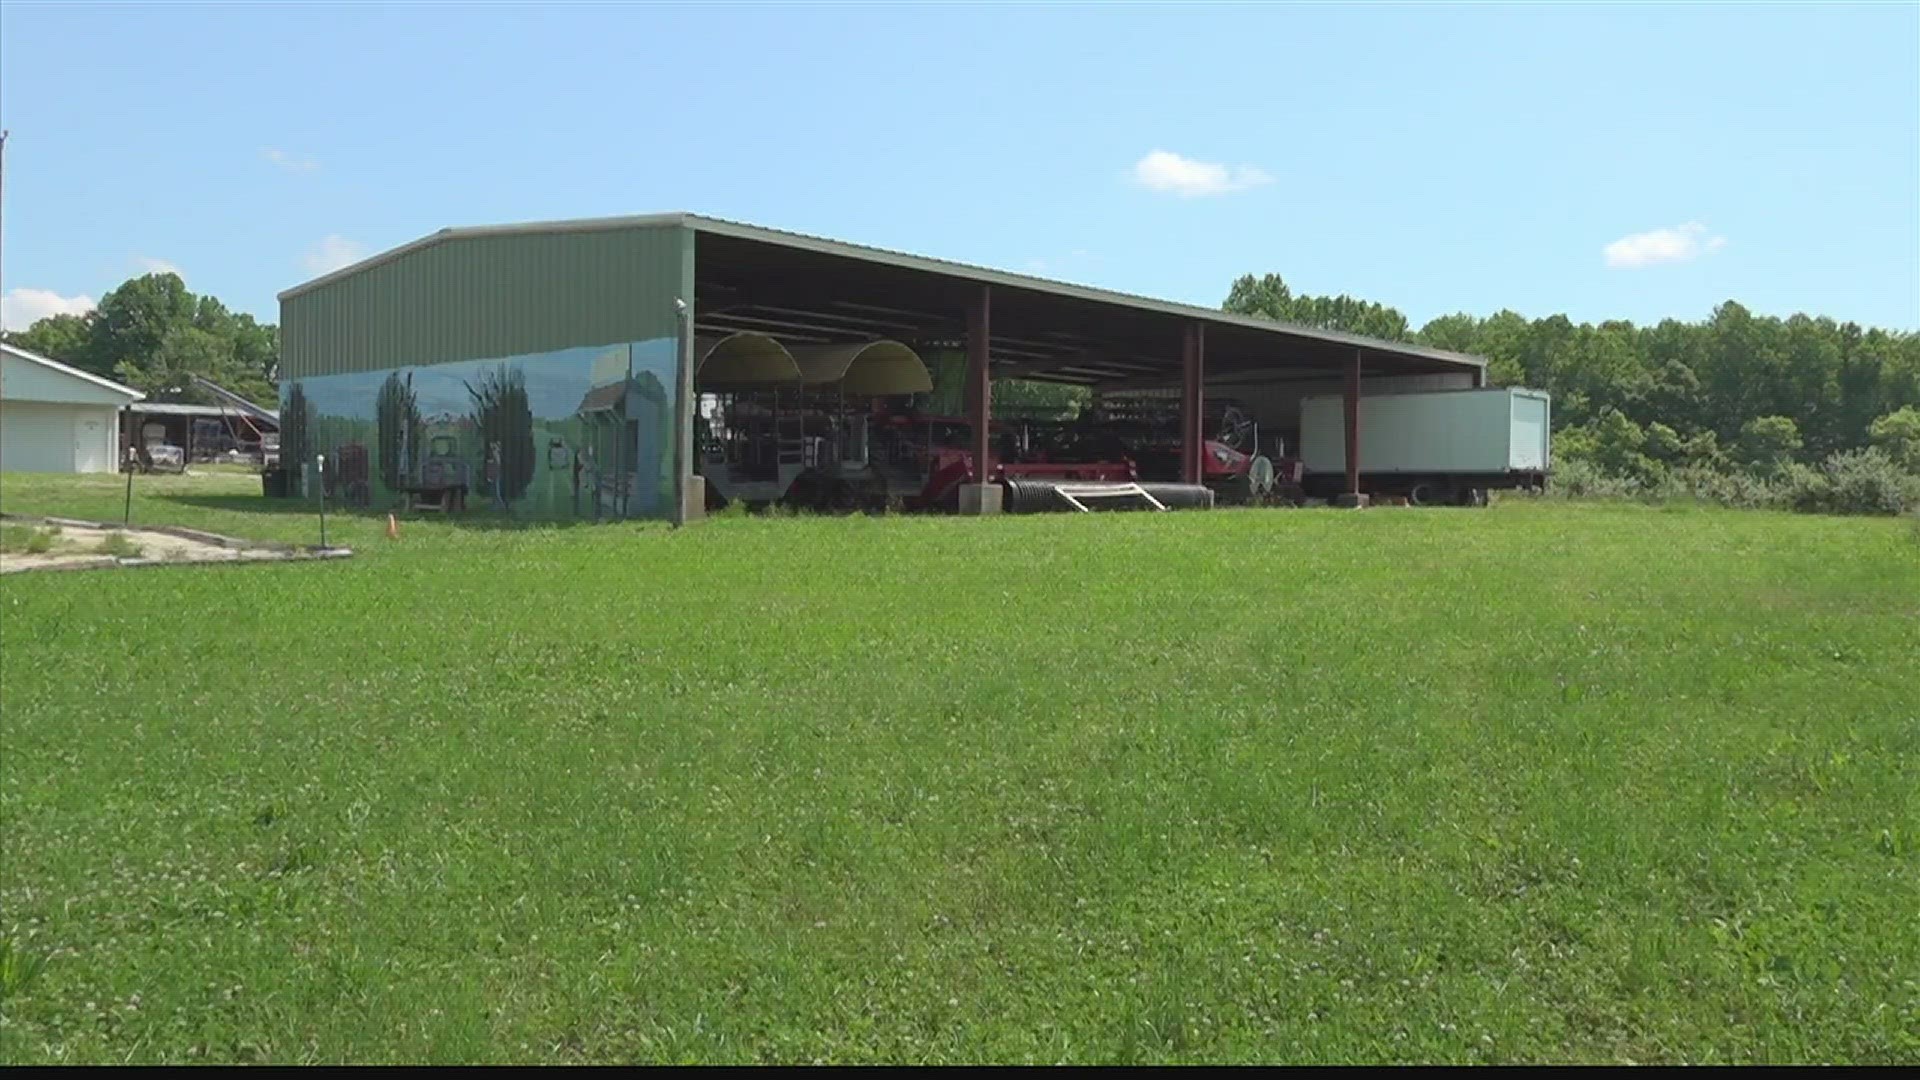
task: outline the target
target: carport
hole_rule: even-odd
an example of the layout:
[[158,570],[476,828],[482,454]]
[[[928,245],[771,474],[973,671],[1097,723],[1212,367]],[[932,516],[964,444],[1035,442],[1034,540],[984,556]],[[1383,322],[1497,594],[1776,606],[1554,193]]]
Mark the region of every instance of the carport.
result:
[[1200,478],[1205,396],[1209,387],[1341,381],[1346,399],[1347,490],[1359,492],[1358,401],[1363,378],[1465,373],[1479,386],[1484,380],[1484,360],[1451,352],[1238,316],[1203,308],[737,223],[684,214],[694,237],[694,321],[702,336],[752,331],[799,344],[885,336],[918,348],[963,348],[968,358],[967,408],[976,460],[990,461],[991,379],[1001,377],[1075,384],[1101,389],[1180,389],[1183,479],[1196,484]]

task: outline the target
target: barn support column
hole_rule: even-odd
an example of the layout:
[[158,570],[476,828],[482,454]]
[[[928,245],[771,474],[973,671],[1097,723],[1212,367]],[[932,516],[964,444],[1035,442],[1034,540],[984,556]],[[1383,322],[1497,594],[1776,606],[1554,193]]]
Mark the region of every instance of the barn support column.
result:
[[1347,369],[1344,397],[1345,477],[1345,491],[1336,498],[1336,505],[1355,508],[1368,506],[1369,498],[1360,491],[1360,438],[1361,352],[1356,348]]
[[962,485],[959,491],[959,509],[962,514],[980,515],[1000,513],[1004,489],[991,482],[991,435],[990,312],[991,296],[989,287],[983,284],[969,306],[967,342],[968,365],[966,377],[968,414],[972,432],[971,442],[974,482]]
[[1203,387],[1204,375],[1204,326],[1198,322],[1187,324],[1183,338],[1183,385],[1181,405],[1182,467],[1181,482],[1198,485],[1203,480],[1205,443]]

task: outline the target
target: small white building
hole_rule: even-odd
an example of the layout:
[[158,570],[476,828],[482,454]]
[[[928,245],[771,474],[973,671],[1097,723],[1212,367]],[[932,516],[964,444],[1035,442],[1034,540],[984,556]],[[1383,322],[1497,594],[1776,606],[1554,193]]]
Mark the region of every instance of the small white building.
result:
[[120,439],[119,412],[144,394],[112,381],[10,345],[0,344],[0,471],[78,473],[117,471]]

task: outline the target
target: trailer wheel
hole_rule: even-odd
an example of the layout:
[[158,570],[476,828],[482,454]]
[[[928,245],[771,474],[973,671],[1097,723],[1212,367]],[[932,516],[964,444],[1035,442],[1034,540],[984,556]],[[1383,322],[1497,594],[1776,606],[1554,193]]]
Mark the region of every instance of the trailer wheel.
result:
[[1443,502],[1441,489],[1429,482],[1420,482],[1413,485],[1408,494],[1410,505],[1422,507],[1437,505]]
[[1464,507],[1484,507],[1488,505],[1488,501],[1486,489],[1482,488],[1469,487],[1460,489],[1457,498],[1457,504]]

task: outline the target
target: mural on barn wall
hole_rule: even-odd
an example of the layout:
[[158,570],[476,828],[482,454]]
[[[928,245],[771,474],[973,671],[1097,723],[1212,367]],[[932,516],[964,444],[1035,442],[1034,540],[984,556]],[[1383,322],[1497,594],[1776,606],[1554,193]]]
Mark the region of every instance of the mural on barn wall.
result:
[[325,484],[329,503],[353,508],[392,509],[406,505],[407,492],[464,486],[466,510],[530,520],[591,520],[668,517],[673,499],[672,453],[676,341],[666,338],[630,344],[577,348],[538,354],[306,378],[286,383],[281,388],[283,461],[302,461],[300,493],[317,499],[315,457],[326,454]]

